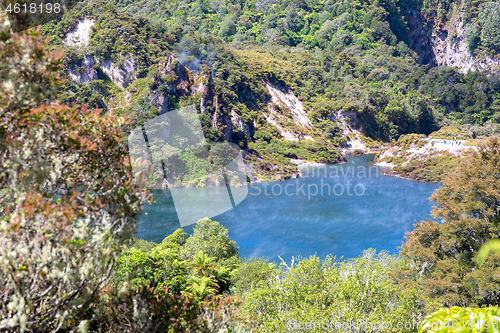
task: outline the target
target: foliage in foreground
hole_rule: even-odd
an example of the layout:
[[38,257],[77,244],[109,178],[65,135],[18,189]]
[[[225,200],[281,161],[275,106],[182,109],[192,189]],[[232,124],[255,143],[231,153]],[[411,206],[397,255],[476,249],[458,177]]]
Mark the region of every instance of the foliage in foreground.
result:
[[432,212],[433,216],[442,220],[441,224],[432,220],[416,223],[416,229],[408,234],[402,249],[402,254],[412,259],[411,268],[405,272],[407,281],[421,284],[428,296],[438,299],[447,306],[479,306],[500,304],[500,288],[497,271],[500,266],[500,254],[495,253],[487,256],[483,265],[477,266],[476,261],[478,250],[487,240],[500,237],[500,139],[492,138],[486,144],[481,146],[478,154],[471,154],[459,164],[455,171],[444,180],[442,187],[430,198],[438,204]]
[[60,66],[57,57],[48,53],[40,35],[32,31],[12,35],[9,21],[0,9],[0,58],[2,65],[0,72],[0,263],[0,330],[17,331],[44,331],[75,330],[100,314],[92,311],[101,289],[112,274],[118,251],[132,237],[137,214],[146,195],[130,183],[131,174],[125,148],[120,142],[122,137],[121,126],[127,121],[122,118],[104,115],[83,108],[79,110],[65,106],[41,104],[60,81],[56,72]]
[[172,292],[187,294],[202,300],[207,296],[221,295],[228,290],[230,273],[240,264],[241,260],[237,252],[236,242],[230,240],[227,235],[227,230],[214,221],[203,219],[196,224],[193,235],[186,237],[186,233],[179,229],[167,237],[159,244],[155,244],[148,248],[143,245],[134,246],[123,252],[119,259],[118,270],[118,282],[125,281],[130,278],[130,283],[134,286],[152,288],[157,291],[167,288]]
[[[0,10],[0,140],[0,208],[0,330],[11,332],[77,332],[140,332],[167,332],[189,331],[212,332],[229,324],[237,303],[230,297],[219,297],[227,285],[228,269],[223,269],[215,276],[214,259],[195,249],[197,242],[184,253],[190,261],[178,261],[179,268],[188,263],[185,284],[176,290],[163,282],[174,283],[185,276],[154,266],[149,282],[142,284],[125,272],[124,280],[115,265],[123,248],[132,238],[138,211],[148,195],[129,181],[132,177],[121,129],[128,123],[124,118],[55,103],[43,104],[53,93],[60,81],[57,71],[61,68],[56,54],[50,54],[38,33],[30,31],[20,34],[12,34],[9,21]],[[222,242],[223,233],[207,220],[208,229],[220,242],[210,253],[216,257],[226,255],[229,263],[236,264],[240,261],[233,241]],[[174,234],[171,242],[156,250],[154,258],[164,260],[179,247],[183,235]]]
[[[397,285],[391,273],[406,264],[401,258],[369,250],[360,258],[345,262],[338,262],[331,256],[322,261],[314,256],[294,263],[290,266],[271,263],[264,259],[254,258],[242,263],[232,254],[234,248],[221,226],[216,222],[205,219],[199,221],[192,236],[187,237],[181,228],[157,244],[140,241],[121,255],[118,266],[117,284],[129,283],[133,292],[148,290],[161,297],[179,294],[194,302],[193,310],[197,315],[197,321],[184,315],[185,321],[180,327],[184,329],[192,327],[221,327],[232,330],[272,332],[293,329],[307,323],[327,323],[336,331],[343,331],[337,324],[356,322],[363,320],[367,323],[377,323],[369,327],[359,326],[359,331],[374,332],[384,332],[380,324],[396,326],[397,322],[418,322],[436,305],[431,302],[425,304],[419,301],[421,290]],[[314,332],[324,331],[318,327]],[[196,253],[192,258],[188,253]]]
[[[402,265],[397,259],[382,255],[375,260],[371,254],[351,262],[337,264],[329,257],[322,264],[316,256],[281,269],[256,259],[240,266],[237,249],[221,228],[209,220],[201,221],[199,232],[186,239],[180,230],[161,244],[140,250],[133,248],[119,259],[120,273],[112,279],[113,265],[123,244],[130,239],[139,206],[144,196],[128,182],[131,175],[126,163],[124,147],[120,144],[122,119],[58,105],[41,105],[59,79],[52,73],[60,67],[57,59],[46,52],[42,42],[33,31],[18,36],[10,33],[8,20],[1,16],[0,49],[2,64],[0,75],[1,201],[0,271],[2,295],[0,329],[11,331],[71,331],[80,330],[136,332],[140,331],[191,330],[210,331],[231,327],[236,305],[227,293],[241,294],[246,303],[241,307],[243,316],[249,316],[264,330],[286,329],[287,319],[308,322],[334,318],[340,321],[358,320],[396,322],[412,321],[421,317],[424,309],[419,300],[419,289],[396,284],[391,273]],[[447,302],[487,304],[497,302],[497,257],[488,255],[481,269],[473,270],[474,253],[485,240],[498,235],[498,147],[498,141],[493,141],[459,169],[435,196],[439,206],[436,216],[446,219],[442,225],[429,223],[410,234],[405,249],[414,262],[413,277],[427,288],[429,294]],[[418,280],[420,271],[425,276]]]
[[[241,262],[235,243],[228,238],[226,229],[216,222],[205,218],[196,223],[193,235],[186,237],[186,233],[180,228],[158,244],[139,241],[122,253],[118,261],[117,270],[111,291],[128,285],[128,290],[124,297],[115,292],[112,298],[120,307],[107,305],[111,314],[108,318],[126,317],[131,315],[133,325],[147,329],[160,329],[175,331],[199,330],[209,332],[220,329],[232,329],[242,322],[251,323],[243,318],[237,320],[236,315],[240,301],[229,294],[230,279],[231,273]],[[143,308],[143,312],[153,317],[150,323],[144,315],[137,315],[130,301],[134,298],[138,297],[139,306]],[[170,309],[177,319],[173,320],[161,310],[163,306],[163,311]],[[168,319],[168,324],[164,321]]]
[[[243,304],[242,312],[258,318],[262,329],[266,332],[309,328],[309,332],[325,332],[324,324],[329,327],[329,331],[340,332],[346,331],[345,324],[361,321],[366,322],[354,328],[349,326],[351,332],[382,332],[387,330],[381,327],[382,323],[396,327],[397,322],[420,322],[426,310],[423,304],[418,301],[419,291],[410,287],[403,287],[394,283],[392,271],[405,263],[400,258],[381,253],[377,255],[373,250],[367,250],[362,257],[346,262],[335,262],[333,257],[327,257],[322,263],[315,255],[291,265],[278,268],[274,265],[258,260],[251,260],[242,265],[234,275],[235,290],[242,295]],[[412,331],[402,328],[401,332]]]

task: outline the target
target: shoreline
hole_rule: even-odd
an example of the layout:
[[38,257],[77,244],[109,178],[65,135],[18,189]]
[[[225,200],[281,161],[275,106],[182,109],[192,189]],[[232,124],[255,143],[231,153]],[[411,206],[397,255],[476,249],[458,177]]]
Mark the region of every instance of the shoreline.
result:
[[[293,159],[291,157],[290,161],[291,163],[296,164],[298,168],[304,167],[317,166],[325,166],[329,164],[327,163],[323,163],[308,161],[309,160]],[[338,163],[334,163],[332,164],[336,164]]]
[[[301,159],[297,159],[289,158],[290,162],[296,165],[298,169],[310,167],[322,167],[330,165],[344,164],[346,160],[335,163],[325,163],[315,162]],[[372,155],[378,153],[373,151],[365,152],[362,154],[354,154],[351,150],[351,154],[343,154],[344,159],[348,155],[353,156]],[[372,164],[375,166],[384,167],[392,169],[394,166],[393,164],[385,162],[380,162]],[[285,180],[290,178],[283,178],[279,180],[263,180],[257,181],[253,180],[248,184],[256,183],[263,183],[275,181],[281,181]],[[151,190],[168,189],[168,186],[153,186],[147,188]],[[298,172],[290,177],[291,178],[299,178],[303,176],[302,172],[299,169]],[[182,186],[179,188],[198,188],[196,187],[205,188],[210,186]],[[387,175],[393,175],[392,173]]]
[[429,181],[411,178],[412,177],[405,177],[400,174],[393,172],[384,172],[381,174],[388,176],[397,178],[405,180],[417,182],[421,183],[432,184],[441,183],[442,181],[443,180],[433,181]]
[[384,167],[392,169],[396,166],[395,165],[391,163],[382,161],[380,162],[374,163],[374,165],[382,167]]

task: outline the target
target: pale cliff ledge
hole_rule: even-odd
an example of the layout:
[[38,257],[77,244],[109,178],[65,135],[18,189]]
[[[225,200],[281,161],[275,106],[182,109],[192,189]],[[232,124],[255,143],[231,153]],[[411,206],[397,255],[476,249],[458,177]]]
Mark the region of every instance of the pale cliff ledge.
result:
[[[312,136],[306,133],[313,128],[310,119],[309,119],[302,103],[294,94],[292,90],[287,87],[280,87],[269,82],[263,82],[271,97],[267,104],[267,108],[270,114],[263,114],[268,122],[277,128],[283,138],[288,141],[310,140],[314,140]],[[289,124],[293,124],[293,126],[286,126]]]
[[431,36],[432,47],[435,55],[436,65],[441,66],[456,67],[462,73],[478,70],[498,74],[500,73],[500,56],[491,57],[485,56],[479,57],[474,53],[469,51],[465,34],[465,26],[464,17],[465,13],[462,2],[459,7],[454,3],[455,8],[452,12],[453,16],[445,27],[435,29]]
[[[376,164],[382,166],[394,167],[395,166],[405,166],[412,161],[423,161],[432,158],[447,155],[457,158],[461,158],[468,154],[471,151],[476,151],[478,147],[466,145],[466,140],[440,140],[418,136],[414,134],[403,136],[403,141],[400,139],[397,144],[381,151],[376,158]],[[411,138],[409,142],[404,139],[405,138]],[[401,145],[402,141],[406,144]]]
[[436,139],[415,134],[411,134],[400,137],[396,144],[381,151],[374,160],[376,165],[393,169],[386,174],[417,180],[433,182],[441,180],[454,169],[460,160],[473,152],[477,151],[477,147],[468,145],[469,141],[463,140]]
[[357,113],[350,111],[338,110],[340,111],[332,111],[329,119],[333,121],[341,128],[343,135],[347,140],[341,151],[343,155],[355,153],[373,153],[377,152],[382,143],[373,140],[367,137],[362,133],[363,129],[358,120]]
[[124,89],[137,79],[135,71],[135,58],[130,54],[121,57],[122,65],[118,66],[109,59],[100,62],[99,59],[95,59],[92,55],[86,54],[79,63],[67,67],[67,71],[69,76],[72,80],[81,84],[90,82],[90,81],[99,79],[95,65],[98,65],[104,74],[110,78],[113,83],[121,89]]
[[87,18],[83,18],[85,19],[80,20],[76,26],[67,34],[63,42],[64,46],[69,47],[73,47],[84,48],[88,47],[90,36],[91,29],[95,23],[93,19]]
[[109,59],[100,62],[100,67],[103,72],[119,87],[123,89],[129,85],[137,79],[135,71],[135,60],[132,54],[130,54],[121,57],[122,62],[121,66],[116,65]]

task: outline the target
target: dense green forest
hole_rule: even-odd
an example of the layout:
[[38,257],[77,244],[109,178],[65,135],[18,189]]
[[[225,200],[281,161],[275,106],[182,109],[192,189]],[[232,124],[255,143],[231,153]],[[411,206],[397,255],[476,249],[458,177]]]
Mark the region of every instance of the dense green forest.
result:
[[[412,133],[429,134],[446,124],[470,124],[481,125],[500,122],[500,83],[496,77],[483,72],[460,73],[459,69],[423,66],[418,64],[418,55],[409,48],[409,30],[403,12],[426,4],[364,2],[355,4],[344,2],[236,2],[167,2],[115,3],[98,1],[79,4],[66,15],[42,26],[42,35],[49,37],[52,48],[65,49],[65,67],[80,73],[95,71],[96,77],[89,82],[79,83],[69,78],[60,87],[58,97],[61,102],[85,104],[132,118],[136,127],[166,111],[193,104],[198,108],[206,139],[210,142],[231,141],[245,150],[245,160],[256,167],[252,180],[286,179],[297,173],[297,167],[288,160],[294,158],[326,163],[342,162],[341,149],[350,138],[339,127],[335,115],[341,111],[356,118],[352,126],[362,130],[367,147],[371,141],[394,142],[402,135]],[[297,127],[297,120],[286,106],[271,103],[269,85],[289,94],[294,93],[303,106],[311,124]],[[65,37],[84,18],[93,20],[88,46],[69,46],[63,42]],[[119,87],[103,71],[102,65],[108,61],[123,69],[128,59],[133,59],[133,79]],[[242,128],[231,126],[234,111],[241,120]],[[269,119],[269,108],[275,109],[274,120]],[[84,63],[87,56],[92,56],[93,64]],[[291,142],[286,133],[299,139]],[[167,102],[159,103],[159,95]],[[171,53],[177,60],[168,60]]]
[[[108,58],[120,64],[120,55],[132,54],[136,61],[136,73],[142,84],[136,86],[138,90],[155,89],[157,85],[167,84],[173,78],[155,79],[156,68],[169,51],[173,51],[182,63],[195,73],[202,72],[205,64],[213,73],[213,93],[219,97],[220,106],[208,105],[209,115],[219,108],[223,114],[234,108],[242,115],[245,122],[256,127],[248,140],[255,143],[268,134],[279,138],[268,125],[260,124],[259,115],[264,109],[261,101],[253,96],[267,96],[261,80],[287,85],[305,105],[314,124],[328,122],[332,112],[340,110],[355,112],[361,120],[365,134],[373,138],[384,140],[396,140],[401,134],[416,133],[430,134],[443,122],[482,124],[488,121],[499,122],[499,80],[479,71],[463,75],[453,68],[430,68],[416,64],[416,54],[409,49],[408,30],[402,11],[411,4],[387,2],[344,3],[340,2],[276,2],[272,1],[242,2],[221,1],[163,2],[144,1],[140,3],[103,3],[83,4],[58,21],[45,25],[42,30],[43,34],[50,37],[52,45],[61,47],[64,35],[84,17],[95,18],[88,50],[65,48],[67,64],[78,63],[85,52],[103,60]],[[92,81],[76,89],[70,81],[63,89],[61,99],[73,102],[86,102],[93,106],[106,107],[105,100],[117,93],[106,81],[105,75],[100,75],[100,80]],[[174,92],[169,95],[169,109],[197,100],[192,95],[183,97]],[[221,140],[221,128],[211,130],[211,140]],[[141,105],[133,105],[123,111],[133,114]],[[78,91],[75,95],[68,94],[67,90]],[[414,4],[426,8],[430,4]],[[237,135],[235,141],[244,140]],[[333,141],[334,146],[342,141]]]
[[[341,110],[355,116],[367,144],[400,140],[404,145],[409,133],[428,134],[448,124],[477,126],[479,132],[500,121],[500,83],[496,76],[483,72],[460,73],[459,69],[418,65],[418,55],[409,48],[409,29],[404,14],[409,10],[420,10],[430,24],[444,24],[456,8],[457,2],[255,1],[82,2],[63,16],[44,24],[39,31],[14,32],[22,19],[5,15],[7,0],[0,7],[0,288],[0,331],[15,332],[272,332],[303,329],[312,332],[417,332],[421,321],[430,324],[419,331],[448,332],[447,319],[471,321],[477,332],[489,331],[487,325],[500,319],[499,252],[483,245],[500,234],[500,140],[492,137],[461,161],[455,161],[434,196],[433,220],[418,222],[403,241],[400,256],[368,250],[359,258],[349,260],[312,257],[275,264],[264,258],[242,259],[226,228],[206,218],[199,221],[189,237],[181,228],[158,244],[134,239],[135,225],[143,205],[153,199],[146,189],[134,185],[126,139],[131,130],[168,110],[195,104],[208,144],[230,140],[245,151],[245,159],[258,167],[261,180],[276,179],[275,164],[280,175],[297,171],[290,158],[332,163],[343,160],[340,150],[348,139],[334,116]],[[485,56],[498,51],[498,2],[466,2],[469,48]],[[280,105],[272,105],[271,86],[289,96],[292,92],[304,106],[310,126],[300,127],[290,110]],[[82,19],[93,19],[88,46],[67,46],[64,39]],[[133,58],[133,79],[120,81],[105,73],[111,63],[125,71]],[[70,78],[71,73],[96,73],[96,78],[84,83]],[[236,114],[245,126],[228,131],[228,118]],[[268,120],[270,108],[282,117],[274,124]],[[295,141],[285,139],[282,128],[302,139]],[[440,320],[442,330],[432,329],[432,320]]]

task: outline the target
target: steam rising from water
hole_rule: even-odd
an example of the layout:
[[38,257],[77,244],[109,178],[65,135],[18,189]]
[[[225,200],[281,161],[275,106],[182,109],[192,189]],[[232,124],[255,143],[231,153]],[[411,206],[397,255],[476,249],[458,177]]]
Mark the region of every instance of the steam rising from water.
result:
[[[257,196],[249,195],[240,205],[214,218],[229,230],[229,237],[237,242],[241,257],[267,257],[276,262],[280,262],[279,255],[288,263],[293,255],[305,257],[315,254],[322,258],[329,254],[349,258],[361,256],[365,249],[387,250],[396,254],[404,239],[405,232],[412,230],[414,222],[430,218],[432,203],[427,199],[441,184],[416,182],[383,175],[383,167],[378,171],[378,177],[359,177],[351,172],[338,173],[338,177],[330,177],[339,165],[331,165],[326,177],[316,175],[325,175],[320,166],[312,177],[299,179],[299,185],[319,184],[320,180],[333,186],[340,183],[362,184],[366,190],[362,196],[346,195],[341,196],[323,195],[308,196],[302,194],[290,196],[284,195],[274,196],[265,194],[265,186],[271,188],[273,183],[259,184],[262,195]],[[154,193],[157,202],[145,208],[148,215],[143,215],[138,225],[138,237],[158,242],[178,228],[179,224],[169,194],[158,191]],[[352,157],[343,167],[358,170],[361,165],[371,169],[373,156]],[[287,181],[279,182],[280,186],[293,185],[296,180],[292,179]],[[184,229],[188,233],[192,232],[192,226]]]

